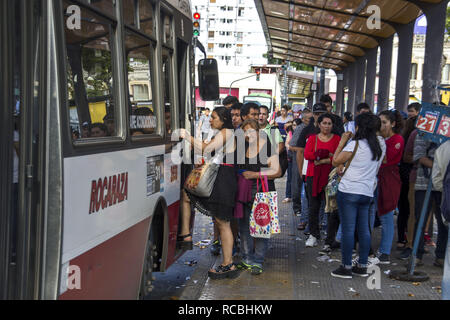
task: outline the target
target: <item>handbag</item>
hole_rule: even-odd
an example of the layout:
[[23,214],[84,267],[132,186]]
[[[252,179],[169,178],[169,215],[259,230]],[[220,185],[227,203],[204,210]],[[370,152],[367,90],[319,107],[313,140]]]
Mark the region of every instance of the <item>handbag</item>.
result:
[[184,186],[187,191],[192,194],[199,197],[210,197],[212,193],[217,176],[220,165],[213,162],[214,161],[209,161],[201,166],[192,170],[192,171],[187,178]]
[[281,233],[280,225],[278,215],[278,203],[277,192],[268,192],[268,186],[267,177],[264,175],[264,182],[260,176],[263,192],[259,192],[259,178],[257,181],[257,191],[250,216],[250,235],[255,238],[262,238],[269,239],[273,235]]
[[337,196],[339,184],[342,178],[345,174],[354,158],[359,145],[359,141],[357,141],[351,157],[347,164],[341,177],[338,172],[338,168],[334,168],[329,175],[329,180],[327,185],[325,189],[325,195],[326,201],[325,212],[328,213],[335,211],[338,209],[336,197]]

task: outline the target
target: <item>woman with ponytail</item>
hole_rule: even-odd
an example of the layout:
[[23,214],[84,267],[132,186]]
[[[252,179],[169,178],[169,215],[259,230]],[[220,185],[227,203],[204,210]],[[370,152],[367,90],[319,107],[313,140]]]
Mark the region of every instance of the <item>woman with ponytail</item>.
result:
[[394,237],[394,211],[397,207],[401,189],[401,181],[399,171],[399,164],[402,158],[404,147],[404,140],[400,133],[403,127],[403,118],[398,110],[386,110],[379,114],[381,121],[381,134],[385,140],[386,146],[386,156],[380,169],[378,176],[378,214],[382,228],[382,235],[380,245],[377,256],[381,264],[390,264],[390,255],[392,244]]
[[[369,208],[374,196],[377,180],[377,175],[386,151],[386,146],[384,141],[381,137],[377,136],[377,132],[380,128],[379,121],[375,115],[364,113],[357,116],[355,120],[356,131],[353,140],[347,144],[352,135],[351,131],[344,133],[333,159],[333,166],[340,168],[341,174],[345,173],[339,184],[337,199],[342,231],[342,239],[341,243],[342,253],[342,265],[331,273],[332,277],[350,278],[354,275],[363,277],[368,276],[367,269],[371,240],[369,225]],[[352,268],[352,251],[354,247],[355,235],[357,229],[359,242],[359,262]],[[346,171],[341,170],[346,164]]]

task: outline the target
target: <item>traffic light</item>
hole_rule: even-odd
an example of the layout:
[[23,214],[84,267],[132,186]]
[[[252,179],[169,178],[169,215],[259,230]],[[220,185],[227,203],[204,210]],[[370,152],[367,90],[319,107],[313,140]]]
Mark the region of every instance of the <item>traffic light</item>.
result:
[[259,81],[260,81],[260,77],[261,71],[260,70],[256,70],[256,80]]
[[198,37],[200,34],[200,20],[201,16],[197,11],[193,16],[193,35],[194,37]]

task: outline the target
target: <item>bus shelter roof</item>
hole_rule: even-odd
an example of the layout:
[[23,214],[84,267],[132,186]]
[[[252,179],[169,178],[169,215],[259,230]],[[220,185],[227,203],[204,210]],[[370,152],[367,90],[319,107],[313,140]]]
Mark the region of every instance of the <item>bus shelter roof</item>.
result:
[[[360,57],[365,55],[366,51],[378,47],[381,41],[393,35],[397,27],[412,22],[422,14],[421,9],[414,3],[438,3],[443,0],[415,0],[411,1],[397,0],[255,0],[270,51],[274,58],[291,61],[338,71],[343,69]],[[379,27],[374,23],[373,13],[380,13]]]

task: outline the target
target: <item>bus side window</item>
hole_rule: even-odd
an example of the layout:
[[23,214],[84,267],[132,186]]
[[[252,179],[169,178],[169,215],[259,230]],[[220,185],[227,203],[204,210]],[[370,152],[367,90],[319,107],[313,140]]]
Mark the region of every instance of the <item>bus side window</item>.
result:
[[[116,22],[103,17],[84,7],[80,7],[81,19],[80,28],[69,28],[69,23],[64,23],[67,55],[67,88],[69,105],[70,123],[73,140],[117,136],[117,129],[114,94],[115,90],[113,55],[112,50]],[[96,7],[103,10],[108,14],[113,15],[114,11],[112,0],[102,0],[94,2]],[[63,5],[64,22],[69,18],[68,7],[76,4],[75,2],[64,0]]]
[[131,136],[159,134],[158,122],[159,114],[157,106],[153,104],[152,78],[151,67],[153,46],[150,40],[135,33],[130,30],[126,29],[125,34],[125,40],[127,59],[128,82],[129,92],[130,124]]

